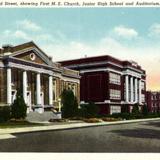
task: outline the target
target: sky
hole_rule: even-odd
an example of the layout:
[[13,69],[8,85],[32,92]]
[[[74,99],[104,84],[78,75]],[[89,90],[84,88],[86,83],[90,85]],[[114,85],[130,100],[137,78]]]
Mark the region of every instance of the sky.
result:
[[30,41],[34,41],[48,55],[53,57],[53,61],[58,61],[79,58],[86,56],[110,55],[118,58],[122,60],[132,60],[138,62],[146,72],[147,76],[147,89],[156,91],[160,89],[160,8],[71,8],[22,8],[0,8],[0,46],[7,44],[17,45],[23,43]]

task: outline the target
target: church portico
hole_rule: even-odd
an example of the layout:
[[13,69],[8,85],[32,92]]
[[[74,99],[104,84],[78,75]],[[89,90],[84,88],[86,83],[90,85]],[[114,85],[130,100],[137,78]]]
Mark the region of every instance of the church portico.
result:
[[53,77],[48,74],[41,73],[34,71],[36,72],[33,71],[10,67],[11,68],[7,68],[7,103],[9,104],[13,103],[16,98],[17,91],[20,91],[23,95],[24,100],[27,105],[28,105],[29,109],[29,111],[38,110],[38,112],[43,112],[44,110],[45,105],[53,107],[53,96],[52,91],[53,81],[50,79]]

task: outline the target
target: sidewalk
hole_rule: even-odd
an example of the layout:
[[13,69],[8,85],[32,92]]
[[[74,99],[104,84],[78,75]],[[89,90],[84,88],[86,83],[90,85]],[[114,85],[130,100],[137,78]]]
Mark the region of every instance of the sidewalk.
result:
[[[129,123],[144,122],[160,120],[160,118],[149,118],[151,119],[146,119],[130,120],[121,121],[109,122],[92,123],[78,122],[73,122],[75,123],[71,122],[66,124],[60,124],[56,123],[58,124],[51,123],[51,125],[42,126],[28,127],[16,128],[12,128],[0,129],[0,139],[1,139],[7,135],[7,134],[20,133],[31,132],[42,131],[59,130],[69,129],[80,128],[88,127],[99,126],[113,125]],[[11,137],[13,138],[13,134]]]

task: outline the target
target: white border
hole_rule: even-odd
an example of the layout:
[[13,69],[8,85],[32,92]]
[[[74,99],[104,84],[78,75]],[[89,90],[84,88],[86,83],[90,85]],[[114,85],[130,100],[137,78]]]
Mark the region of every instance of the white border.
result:
[[[141,159],[150,160],[159,160],[160,158],[160,154],[158,153],[99,153],[91,153],[93,154],[87,153],[66,153],[68,154],[60,153],[8,153],[4,152],[6,153],[0,153],[0,155],[1,159],[8,160],[29,160],[33,159],[44,160],[44,159],[51,160],[88,160],[88,159],[95,160],[107,159],[108,160],[143,160]],[[29,7],[36,8],[50,8],[47,6],[37,6],[39,7],[33,6],[21,6],[17,8],[31,8]],[[0,4],[0,8],[15,8],[15,6],[1,6]],[[156,7],[158,6],[150,5],[148,6],[130,6],[133,7]],[[151,0],[153,1],[148,0],[144,0],[144,1],[149,2],[157,2],[157,0]],[[65,7],[69,8],[66,6],[55,6],[55,8]],[[10,2],[18,2],[18,0],[10,0]],[[123,0],[123,2],[127,2],[131,0]],[[74,0],[67,0],[70,2],[76,1]],[[39,0],[34,0],[34,2],[39,2]],[[92,0],[93,3],[93,1],[95,2],[99,0],[96,0]],[[4,0],[1,0],[1,2],[4,2]],[[28,3],[28,0],[24,0],[25,2],[27,1]],[[100,0],[102,2],[104,2],[104,0]],[[75,6],[69,6],[71,8]],[[65,0],[60,0],[62,2]],[[54,0],[54,1],[58,1],[59,0]],[[115,0],[116,1],[121,1],[119,0]],[[117,7],[121,7],[119,6],[114,6]],[[48,1],[50,0],[46,0],[44,1]],[[83,0],[79,0],[77,1],[81,1]],[[90,0],[86,0],[84,1],[88,1]],[[115,1],[113,0],[111,0],[109,1]],[[138,0],[141,1],[142,3],[142,0]],[[109,6],[104,6],[107,7]],[[122,6],[125,7],[127,6]],[[45,0],[41,0],[43,1]],[[109,0],[105,0],[107,1]]]
[[[93,7],[106,8],[113,7],[111,8],[124,7],[129,7],[127,8],[136,7],[140,7],[138,8],[145,7],[160,7],[160,1],[158,0],[119,0],[80,0],[33,0],[35,1],[29,0],[22,0],[24,1],[18,0],[1,0],[0,3],[0,7],[3,8],[31,8],[29,7],[36,8],[74,8],[78,8],[82,7],[87,8]],[[21,2],[25,2],[23,4],[23,6]],[[84,5],[84,1],[86,5]]]

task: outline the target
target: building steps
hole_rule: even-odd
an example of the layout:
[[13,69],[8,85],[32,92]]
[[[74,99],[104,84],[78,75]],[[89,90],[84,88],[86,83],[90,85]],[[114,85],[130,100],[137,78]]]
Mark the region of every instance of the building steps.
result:
[[31,122],[36,121],[42,122],[45,121],[49,121],[51,119],[60,119],[61,117],[61,113],[50,111],[46,111],[42,113],[34,112],[29,112],[27,115],[26,120]]

